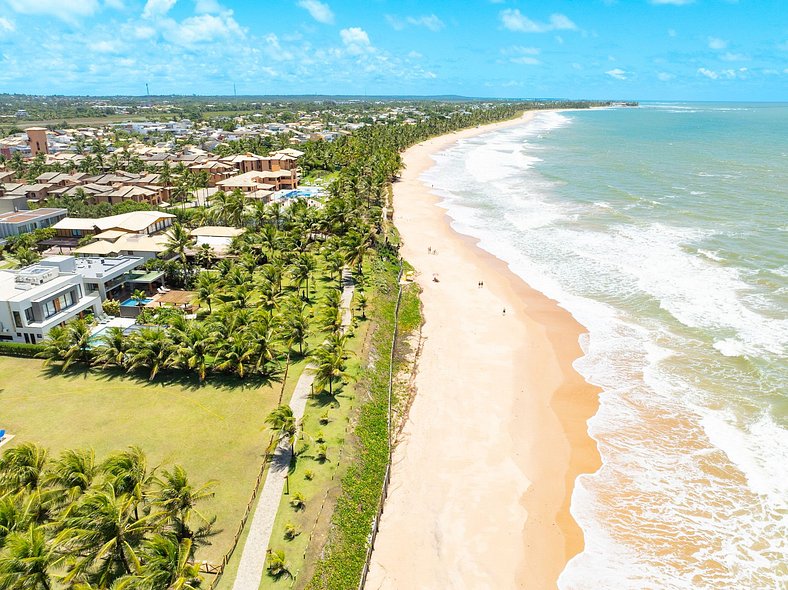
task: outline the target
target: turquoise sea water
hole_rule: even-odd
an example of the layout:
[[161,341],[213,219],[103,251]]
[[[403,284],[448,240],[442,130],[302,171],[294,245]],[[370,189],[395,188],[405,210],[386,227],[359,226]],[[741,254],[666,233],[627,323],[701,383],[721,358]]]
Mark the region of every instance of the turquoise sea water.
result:
[[524,279],[556,300],[590,330],[581,343],[586,353],[575,365],[587,380],[602,387],[601,407],[588,426],[604,460],[598,473],[579,477],[572,500],[572,512],[585,534],[586,550],[570,562],[560,579],[561,589],[726,588],[785,588],[788,584],[788,240],[788,104],[650,103],[637,108],[538,114],[531,123],[466,140],[436,156],[437,165],[423,176],[442,197],[457,230],[481,238],[481,246],[507,262]]

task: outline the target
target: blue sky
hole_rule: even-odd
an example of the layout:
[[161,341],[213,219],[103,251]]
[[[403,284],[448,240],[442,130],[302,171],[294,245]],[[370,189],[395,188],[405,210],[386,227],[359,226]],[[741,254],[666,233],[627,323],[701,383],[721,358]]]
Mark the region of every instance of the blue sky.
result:
[[420,0],[0,0],[0,92],[79,94],[144,94],[147,81],[153,94],[231,94],[235,83],[239,94],[458,94],[467,96],[522,97],[621,98],[645,100],[788,100],[788,0]]

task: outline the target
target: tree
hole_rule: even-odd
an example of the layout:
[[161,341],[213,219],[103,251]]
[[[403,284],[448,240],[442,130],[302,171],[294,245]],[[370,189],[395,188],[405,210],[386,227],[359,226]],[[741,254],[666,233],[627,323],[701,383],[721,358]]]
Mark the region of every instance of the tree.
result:
[[309,279],[316,267],[314,257],[306,253],[300,253],[295,260],[291,270],[292,276],[299,288],[305,283],[304,297],[308,302],[309,298]]
[[93,349],[93,364],[100,365],[104,368],[111,366],[123,368],[126,361],[127,345],[128,339],[122,328],[115,326],[107,329],[99,338],[99,344]]
[[203,271],[198,275],[196,283],[196,297],[199,303],[205,303],[208,305],[209,313],[212,313],[212,303],[217,297],[219,293],[219,282],[217,276],[211,272]]
[[151,328],[147,327],[132,333],[129,340],[127,367],[129,372],[143,367],[149,370],[149,380],[153,380],[162,369],[168,366],[173,350],[172,341],[163,329],[156,327]]
[[282,337],[289,349],[298,344],[299,355],[303,355],[304,351],[303,346],[310,334],[310,327],[308,307],[307,305],[297,301],[292,301],[285,309],[280,326]]
[[168,239],[166,246],[166,254],[176,256],[181,264],[182,270],[182,280],[186,282],[187,266],[187,254],[189,250],[193,245],[195,241],[188,230],[179,222],[174,222],[167,235]]
[[32,491],[38,489],[42,483],[48,455],[46,449],[29,442],[25,442],[20,445],[6,450],[0,458],[0,482],[4,488]]
[[4,549],[0,553],[0,590],[49,590],[53,588],[52,573],[57,567],[63,558],[59,556],[53,543],[48,541],[43,527],[36,527],[32,525],[24,532],[15,532],[6,537]]
[[214,351],[214,334],[207,329],[205,324],[195,321],[188,321],[184,329],[176,331],[177,342],[170,361],[171,366],[189,369],[196,371],[201,382],[205,380],[208,369],[208,358]]
[[58,460],[54,462],[47,475],[47,484],[64,492],[64,501],[65,505],[72,503],[89,489],[95,481],[99,471],[95,461],[95,455],[92,449],[84,450],[67,450],[62,453]]
[[199,572],[199,563],[192,562],[193,550],[191,538],[184,538],[179,541],[168,536],[157,534],[144,543],[141,552],[143,564],[139,572],[140,588],[176,590],[198,590],[203,579]]
[[[157,490],[154,495],[153,504],[161,510],[167,527],[179,542],[185,540],[189,541],[191,550],[193,545],[204,544],[206,539],[210,535],[215,518],[210,519],[198,509],[198,505],[201,501],[214,496],[212,488],[216,485],[216,481],[210,481],[199,487],[192,486],[183,467],[175,465],[172,470],[165,470],[160,478],[156,480]],[[197,529],[194,528],[193,521],[197,521]]]
[[339,340],[333,341],[329,339],[316,349],[313,354],[313,358],[316,365],[315,374],[315,383],[319,390],[324,390],[327,385],[330,395],[333,396],[333,382],[342,378],[346,369],[345,361],[344,336],[339,336]]
[[295,438],[297,430],[297,425],[292,410],[289,405],[280,405],[271,412],[264,421],[273,431],[276,443],[286,443],[294,453]]

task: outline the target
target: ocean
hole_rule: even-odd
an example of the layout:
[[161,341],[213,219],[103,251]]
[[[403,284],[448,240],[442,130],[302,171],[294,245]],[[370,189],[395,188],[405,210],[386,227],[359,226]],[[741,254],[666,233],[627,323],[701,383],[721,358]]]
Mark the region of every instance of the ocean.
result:
[[574,365],[585,378],[602,389],[599,412],[589,421],[589,435],[596,441],[604,464],[597,472],[578,477],[570,510],[584,532],[585,550],[570,561],[559,579],[560,590],[721,588],[728,589],[783,589],[788,587],[788,170],[788,104],[646,103],[637,108],[538,113],[530,123],[470,138],[435,156],[437,164],[422,177],[441,196],[456,230],[481,239],[480,246],[504,261],[527,282],[555,300],[589,330],[580,342],[585,353]]

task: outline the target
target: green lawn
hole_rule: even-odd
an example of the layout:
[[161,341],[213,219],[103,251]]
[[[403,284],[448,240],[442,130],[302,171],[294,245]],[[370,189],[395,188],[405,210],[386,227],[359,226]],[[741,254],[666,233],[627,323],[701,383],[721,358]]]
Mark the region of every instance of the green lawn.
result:
[[[270,435],[263,427],[265,417],[277,405],[281,384],[268,385],[252,382],[214,380],[203,387],[194,382],[167,382],[166,378],[153,383],[107,371],[81,369],[62,376],[56,367],[46,367],[38,360],[0,357],[0,426],[16,436],[9,445],[32,441],[47,447],[54,455],[67,448],[92,447],[100,460],[112,451],[136,444],[145,450],[151,464],[182,464],[195,482],[217,480],[216,495],[205,507],[207,513],[217,515],[216,534],[212,544],[201,551],[198,557],[217,563],[229,547],[251,493]],[[291,367],[284,398],[288,399],[305,364],[302,360]]]

